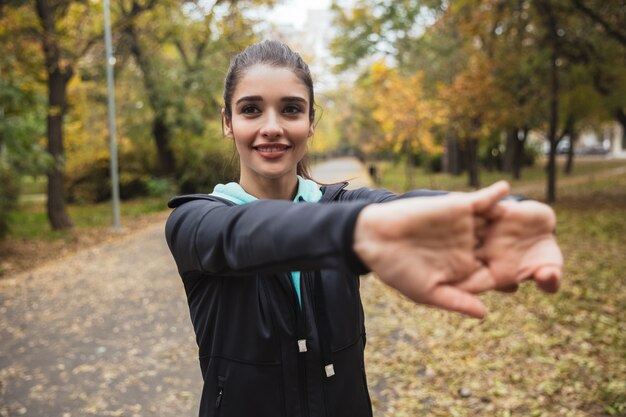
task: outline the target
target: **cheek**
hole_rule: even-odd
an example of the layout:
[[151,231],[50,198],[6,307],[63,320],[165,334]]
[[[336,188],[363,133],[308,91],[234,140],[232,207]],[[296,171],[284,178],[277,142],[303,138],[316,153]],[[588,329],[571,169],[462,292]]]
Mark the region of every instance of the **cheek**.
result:
[[244,123],[238,123],[232,127],[233,138],[236,143],[240,143],[242,145],[252,141],[254,138],[254,129],[249,126],[248,124]]
[[298,142],[305,143],[307,143],[311,135],[310,125],[308,123],[305,125],[299,126],[296,133],[296,131],[294,131],[295,135],[293,136],[297,137]]

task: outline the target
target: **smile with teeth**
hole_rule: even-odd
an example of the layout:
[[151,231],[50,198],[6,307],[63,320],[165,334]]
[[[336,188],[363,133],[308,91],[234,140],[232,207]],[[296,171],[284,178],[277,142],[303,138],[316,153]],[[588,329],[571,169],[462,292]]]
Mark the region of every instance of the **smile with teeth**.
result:
[[275,144],[261,144],[252,148],[261,156],[266,159],[275,159],[280,158],[287,153],[291,146],[284,144]]
[[283,151],[289,148],[289,146],[288,145],[280,144],[267,144],[269,145],[265,145],[255,146],[254,149],[261,152],[276,152]]

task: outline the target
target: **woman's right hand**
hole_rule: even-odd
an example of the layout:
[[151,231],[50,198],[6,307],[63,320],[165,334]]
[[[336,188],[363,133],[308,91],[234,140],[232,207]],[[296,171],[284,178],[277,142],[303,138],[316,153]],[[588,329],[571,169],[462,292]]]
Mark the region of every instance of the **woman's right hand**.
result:
[[487,219],[497,218],[500,208],[497,203],[509,192],[509,185],[505,182],[499,182],[489,187],[472,193],[456,193],[435,197],[420,197],[367,206],[360,213],[355,227],[353,248],[362,261],[386,283],[413,301],[467,314],[481,319],[487,312],[486,308],[476,295],[461,288],[463,281],[493,281],[490,271],[475,257],[475,249],[478,243],[477,232],[486,227]]

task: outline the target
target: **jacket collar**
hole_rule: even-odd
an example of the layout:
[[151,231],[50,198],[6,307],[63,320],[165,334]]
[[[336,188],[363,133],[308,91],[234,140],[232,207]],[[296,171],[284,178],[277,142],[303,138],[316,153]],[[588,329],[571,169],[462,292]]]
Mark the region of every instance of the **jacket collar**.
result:
[[[190,194],[188,195],[176,196],[169,200],[168,205],[169,208],[175,208],[190,201],[199,200],[204,200],[221,202],[227,205],[233,206],[237,204],[226,198],[210,194]],[[337,195],[348,185],[347,181],[342,183],[327,185],[321,187],[322,196],[319,202],[327,202],[335,200]]]

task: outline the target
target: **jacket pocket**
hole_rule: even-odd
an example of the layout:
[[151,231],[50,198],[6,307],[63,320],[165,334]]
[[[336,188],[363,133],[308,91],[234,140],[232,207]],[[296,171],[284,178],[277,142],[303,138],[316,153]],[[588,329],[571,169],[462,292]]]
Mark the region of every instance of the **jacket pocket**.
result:
[[207,373],[201,406],[201,416],[232,417],[252,416],[259,417],[286,417],[284,390],[284,386],[282,378],[282,365],[255,365],[232,361],[222,358],[212,358]]

